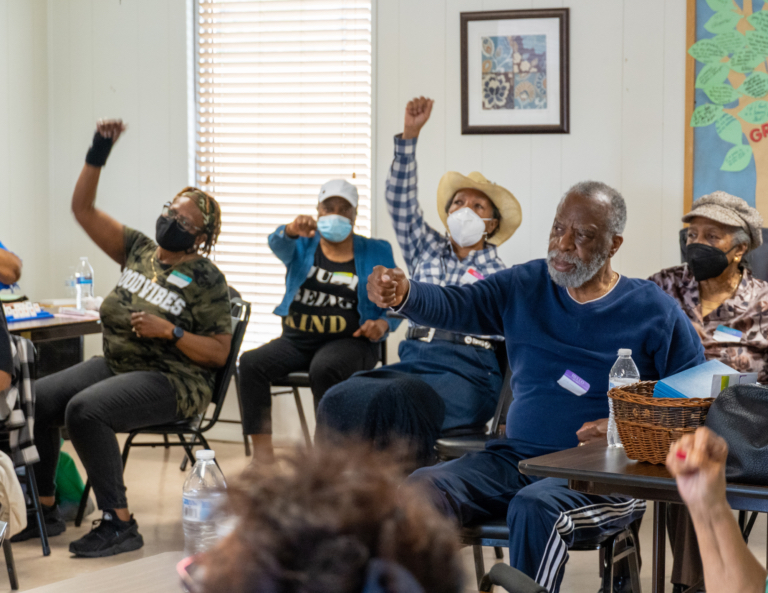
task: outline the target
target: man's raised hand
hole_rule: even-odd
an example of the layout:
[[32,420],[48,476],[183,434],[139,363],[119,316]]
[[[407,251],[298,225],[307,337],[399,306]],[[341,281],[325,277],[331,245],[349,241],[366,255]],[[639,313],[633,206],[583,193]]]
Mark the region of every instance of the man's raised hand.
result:
[[428,98],[422,97],[418,97],[408,102],[405,111],[405,115],[404,130],[402,135],[403,139],[417,138],[421,129],[430,117],[434,101]]
[[409,287],[409,282],[404,272],[398,268],[387,268],[383,266],[375,266],[372,273],[368,276],[367,289],[369,300],[381,308],[395,307],[400,305],[408,293]]
[[285,232],[290,237],[295,237],[299,236],[312,238],[315,234],[317,224],[313,217],[305,215],[299,215],[294,221],[286,225]]

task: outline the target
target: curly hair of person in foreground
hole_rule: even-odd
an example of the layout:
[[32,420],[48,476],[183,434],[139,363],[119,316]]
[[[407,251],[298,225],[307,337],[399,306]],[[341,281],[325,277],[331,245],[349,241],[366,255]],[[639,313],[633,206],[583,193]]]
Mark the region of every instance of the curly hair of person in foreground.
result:
[[458,540],[454,526],[435,509],[420,491],[403,483],[403,468],[393,455],[374,451],[362,443],[348,443],[343,447],[292,450],[272,466],[251,468],[228,489],[229,511],[238,523],[234,531],[201,559],[206,574],[202,589],[205,593],[247,593],[256,591],[270,593],[356,593],[360,592],[413,593],[455,593],[461,590],[463,574],[458,561]]

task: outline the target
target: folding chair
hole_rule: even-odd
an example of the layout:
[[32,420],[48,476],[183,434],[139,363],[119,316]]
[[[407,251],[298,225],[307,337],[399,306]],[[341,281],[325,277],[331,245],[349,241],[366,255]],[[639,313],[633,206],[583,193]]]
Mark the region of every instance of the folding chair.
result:
[[[122,454],[123,468],[124,470],[131,447],[167,447],[178,446],[183,447],[186,453],[185,461],[189,459],[194,463],[193,447],[201,445],[205,448],[210,448],[204,434],[213,428],[218,420],[232,376],[235,370],[236,362],[250,316],[251,304],[236,298],[231,300],[232,312],[233,332],[230,351],[225,364],[217,373],[211,402],[216,406],[212,415],[208,420],[203,413],[196,418],[187,419],[164,425],[151,426],[134,430],[129,433]],[[76,527],[81,525],[90,491],[90,481],[87,481],[75,522]],[[140,434],[149,434],[164,438],[160,441],[144,442],[132,442]],[[180,442],[167,442],[167,435],[176,435]],[[185,437],[191,437],[190,441]]]

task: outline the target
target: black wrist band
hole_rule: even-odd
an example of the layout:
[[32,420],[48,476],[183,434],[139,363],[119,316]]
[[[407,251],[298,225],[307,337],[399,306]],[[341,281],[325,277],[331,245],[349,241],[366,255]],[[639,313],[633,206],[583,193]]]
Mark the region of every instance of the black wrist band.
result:
[[86,163],[96,167],[103,167],[105,164],[110,153],[113,143],[111,138],[104,138],[97,130],[94,135],[92,146],[89,149],[85,161]]

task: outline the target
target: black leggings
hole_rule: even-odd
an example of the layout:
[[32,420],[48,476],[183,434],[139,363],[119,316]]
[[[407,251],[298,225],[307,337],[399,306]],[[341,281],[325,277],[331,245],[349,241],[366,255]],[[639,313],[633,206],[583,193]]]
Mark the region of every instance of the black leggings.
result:
[[36,382],[35,438],[41,461],[34,466],[40,496],[55,496],[55,475],[60,449],[60,427],[66,426],[71,440],[86,470],[100,509],[127,508],[121,454],[115,433],[179,420],[175,390],[164,374],[157,372],[139,371],[116,375],[110,370],[104,358],[96,357],[65,370],[46,377]]
[[293,372],[308,371],[316,410],[320,400],[328,389],[359,371],[372,369],[378,361],[379,344],[363,338],[344,338],[331,341],[316,349],[303,349],[294,341],[280,337],[258,348],[242,354],[239,367],[240,389],[243,412],[243,434],[272,434],[270,382]]

